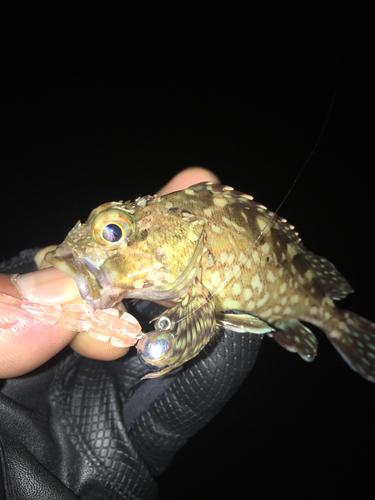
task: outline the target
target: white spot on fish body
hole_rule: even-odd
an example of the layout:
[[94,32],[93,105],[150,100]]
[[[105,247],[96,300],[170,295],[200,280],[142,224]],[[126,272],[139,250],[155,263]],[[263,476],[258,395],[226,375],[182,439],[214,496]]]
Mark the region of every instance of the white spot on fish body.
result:
[[194,242],[198,240],[200,236],[196,234],[191,232],[191,233],[188,234],[188,238],[190,241]]
[[269,253],[270,247],[269,243],[265,242],[267,243],[265,243],[262,245],[261,246],[262,251],[266,254]]
[[212,224],[211,222],[210,227],[213,231],[214,232],[218,234],[219,234],[224,230],[221,227],[213,223]]
[[211,216],[214,210],[214,207],[208,207],[210,208],[206,208],[203,210],[204,214],[208,217],[212,217]]
[[299,295],[292,295],[290,299],[290,303],[293,304],[295,304],[299,302]]
[[231,291],[232,294],[236,296],[241,294],[242,288],[241,284],[237,282],[238,283],[233,284]]
[[238,257],[240,262],[243,261],[246,256],[246,253],[245,253],[241,251],[239,255],[239,257]]
[[223,300],[222,304],[223,310],[227,310],[236,309],[240,307],[241,306],[241,302],[237,300],[235,300],[231,298],[227,298]]
[[272,283],[276,282],[275,281],[275,277],[272,271],[270,269],[267,274],[267,280]]
[[220,261],[223,265],[224,264],[227,262],[228,258],[228,253],[226,252],[221,252],[220,257]]
[[347,333],[350,333],[350,329],[347,326],[345,322],[340,322],[339,325],[340,328]]
[[313,276],[313,274],[311,270],[309,269],[308,269],[305,274],[304,276],[305,278],[306,279],[310,281],[312,280]]
[[252,287],[258,289],[260,293],[263,289],[263,285],[260,279],[259,274],[256,274],[252,277],[251,282]]
[[228,203],[226,199],[217,197],[214,197],[213,202],[216,206],[222,208],[228,204],[226,203]]
[[331,330],[329,334],[330,337],[340,339],[342,337],[342,333],[336,330]]
[[302,275],[298,275],[298,280],[301,285],[304,285],[305,284],[305,280],[303,276]]
[[257,251],[255,249],[252,253],[252,257],[254,262],[257,263],[261,262],[260,261],[259,255]]
[[293,246],[295,245],[288,244],[287,246],[287,250],[290,256],[294,257],[298,252],[297,251],[295,247]]
[[334,307],[334,303],[332,299],[328,297],[324,297],[325,301],[324,302],[325,304],[330,306],[333,307]]
[[261,317],[264,318],[268,318],[273,315],[273,310],[271,309],[269,309],[261,313]]
[[232,224],[235,229],[239,232],[242,232],[243,233],[247,231],[247,228],[240,225],[233,221]]
[[236,244],[235,240],[234,240],[232,235],[229,233],[227,236],[228,240],[229,240],[233,247],[234,248],[236,248]]
[[256,307],[259,308],[263,307],[265,304],[269,299],[270,295],[267,293],[265,293],[263,297],[256,302]]
[[257,224],[261,231],[266,227],[267,223],[264,219],[265,218],[260,217],[256,217],[256,220]]
[[229,265],[233,264],[235,257],[234,253],[230,253],[228,256],[228,263]]
[[134,288],[142,288],[144,284],[144,281],[141,279],[137,279],[139,280],[135,280],[133,284]]
[[216,270],[216,271],[213,272],[211,278],[211,283],[214,287],[218,287],[221,283],[222,279],[221,280],[220,272]]

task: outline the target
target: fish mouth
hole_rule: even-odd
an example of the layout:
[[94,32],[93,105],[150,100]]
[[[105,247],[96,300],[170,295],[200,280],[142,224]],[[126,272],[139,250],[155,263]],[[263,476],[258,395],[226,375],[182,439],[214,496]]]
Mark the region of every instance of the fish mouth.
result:
[[93,263],[89,258],[84,256],[76,249],[71,250],[62,244],[53,251],[46,254],[45,260],[50,264],[68,275],[75,280],[80,294],[83,299],[88,302],[92,310],[105,309],[113,306],[122,300],[126,293],[124,290],[113,288],[106,276],[104,271],[101,267],[105,260],[98,265]]

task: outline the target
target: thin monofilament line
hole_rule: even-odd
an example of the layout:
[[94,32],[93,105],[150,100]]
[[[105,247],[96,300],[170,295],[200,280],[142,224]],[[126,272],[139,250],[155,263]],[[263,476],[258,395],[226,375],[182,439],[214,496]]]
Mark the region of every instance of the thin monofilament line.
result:
[[[326,129],[332,111],[336,96],[337,92],[337,87],[336,87],[333,94],[328,112],[324,123],[320,133],[310,153],[305,162],[297,174],[291,186],[277,208],[275,212],[273,217],[268,221],[271,222],[275,215],[277,215],[294,188],[299,178],[303,172],[310,161],[316,150],[319,144]],[[266,226],[263,231],[268,227]]]

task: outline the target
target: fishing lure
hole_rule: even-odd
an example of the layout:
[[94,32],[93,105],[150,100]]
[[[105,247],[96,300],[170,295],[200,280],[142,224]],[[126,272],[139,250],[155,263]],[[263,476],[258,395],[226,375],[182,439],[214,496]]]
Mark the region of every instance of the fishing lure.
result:
[[336,308],[334,301],[344,298],[352,291],[347,281],[327,259],[316,255],[306,249],[292,226],[284,219],[254,201],[252,197],[226,186],[205,182],[162,196],[145,196],[130,202],[113,202],[102,205],[92,211],[86,223],[78,222],[60,246],[46,256],[47,262],[65,272],[76,280],[81,296],[94,311],[117,307],[123,299],[139,299],[153,301],[168,309],[155,320],[155,330],[140,337],[137,344],[139,356],[151,367],[158,370],[147,374],[148,378],[161,376],[196,356],[214,334],[216,326],[246,333],[268,334],[289,351],[296,352],[307,362],[316,357],[317,343],[315,336],[303,322],[312,324],[323,330],[345,361],[366,379],[375,382],[375,324],[351,312]]
[[[62,305],[58,304],[44,303],[39,301],[27,300],[11,296],[0,292],[0,303],[16,310],[21,310],[25,315],[50,325],[54,325],[58,323],[63,328],[74,331],[88,331],[89,334],[97,339],[105,342],[110,341],[112,345],[119,347],[129,347],[134,345],[143,335],[139,322],[122,308],[111,308],[104,310],[99,310],[93,311],[87,303],[75,303]],[[19,275],[16,274],[12,276],[14,283]]]

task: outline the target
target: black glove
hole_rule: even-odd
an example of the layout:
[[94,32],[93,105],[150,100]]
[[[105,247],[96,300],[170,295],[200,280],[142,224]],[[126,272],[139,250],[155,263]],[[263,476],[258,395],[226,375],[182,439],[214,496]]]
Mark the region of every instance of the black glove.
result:
[[[223,331],[217,334],[197,357],[164,377],[141,381],[141,377],[150,370],[139,361],[135,351],[116,361],[96,361],[79,356],[68,347],[40,368],[25,376],[0,382],[0,498],[16,500],[76,499],[89,500],[152,499],[157,497],[158,491],[156,477],[165,470],[177,451],[222,408],[238,388],[253,366],[261,343],[262,336]],[[35,249],[25,251],[7,263],[0,264],[0,273],[18,273],[37,270],[33,260]],[[134,307],[134,313],[140,321],[141,316],[148,321],[158,315],[158,306],[141,300]]]

